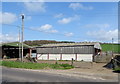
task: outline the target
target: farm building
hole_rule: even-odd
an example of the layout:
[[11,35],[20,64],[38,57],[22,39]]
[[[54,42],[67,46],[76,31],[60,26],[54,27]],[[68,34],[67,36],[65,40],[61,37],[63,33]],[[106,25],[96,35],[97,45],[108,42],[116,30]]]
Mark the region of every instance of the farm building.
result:
[[37,55],[36,55],[38,60],[71,60],[72,58],[77,61],[87,61],[91,62],[94,61],[94,57],[96,54],[100,54],[101,50],[101,47],[99,43],[95,42],[82,42],[80,43],[66,43],[50,44],[46,44],[39,47],[36,47],[36,51]]
[[[2,59],[4,56],[8,58],[19,58],[19,51],[20,53],[19,48],[19,43],[17,42],[14,42],[10,43],[5,43],[0,46],[1,48],[1,55]],[[23,50],[24,48],[24,56],[28,53],[30,52],[30,46],[29,46],[25,44],[22,46],[24,46]]]

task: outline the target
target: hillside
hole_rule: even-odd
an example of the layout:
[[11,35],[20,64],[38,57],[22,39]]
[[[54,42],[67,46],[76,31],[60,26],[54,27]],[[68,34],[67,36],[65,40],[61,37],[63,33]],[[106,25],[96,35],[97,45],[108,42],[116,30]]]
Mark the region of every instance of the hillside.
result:
[[49,40],[33,40],[35,41],[27,40],[29,41],[25,41],[24,43],[30,46],[39,46],[43,44],[47,44],[58,43],[74,43],[76,42],[68,41],[61,41]]
[[103,43],[105,44],[101,44],[102,50],[102,51],[107,52],[108,51],[112,51],[116,53],[118,53],[119,52],[120,54],[120,44],[111,44]]

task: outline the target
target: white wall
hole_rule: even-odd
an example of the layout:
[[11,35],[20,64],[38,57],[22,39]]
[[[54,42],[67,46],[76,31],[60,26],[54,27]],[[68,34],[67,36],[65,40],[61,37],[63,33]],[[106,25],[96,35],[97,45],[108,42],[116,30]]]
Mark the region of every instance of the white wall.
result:
[[79,61],[84,60],[82,61],[87,61],[92,62],[93,56],[93,54],[77,54],[77,60]]
[[48,60],[48,54],[37,54],[38,61],[39,60]]
[[55,59],[60,60],[60,54],[49,54],[49,60],[57,60]]
[[75,54],[62,54],[62,60],[71,60],[73,58],[75,61]]
[[[81,61],[84,60],[82,61],[92,62],[93,58],[93,54],[77,54],[77,61]],[[76,54],[62,54],[62,60],[71,60],[73,58],[75,61],[76,59]],[[49,60],[56,60],[57,57],[57,60],[60,60],[61,54],[49,54]],[[38,60],[48,60],[48,54],[37,54]]]

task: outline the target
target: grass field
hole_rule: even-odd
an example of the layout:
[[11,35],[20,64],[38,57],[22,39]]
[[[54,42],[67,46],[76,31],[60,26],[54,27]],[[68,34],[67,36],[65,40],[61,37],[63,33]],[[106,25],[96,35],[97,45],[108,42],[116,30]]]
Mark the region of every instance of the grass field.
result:
[[31,69],[49,69],[47,68],[54,69],[70,69],[75,68],[71,65],[67,64],[55,64],[41,63],[27,63],[23,62],[11,61],[1,61],[0,65],[1,64],[3,66],[16,68],[20,68]]
[[120,44],[102,44],[101,43],[102,51],[107,52],[108,51],[112,51],[116,53],[120,53]]

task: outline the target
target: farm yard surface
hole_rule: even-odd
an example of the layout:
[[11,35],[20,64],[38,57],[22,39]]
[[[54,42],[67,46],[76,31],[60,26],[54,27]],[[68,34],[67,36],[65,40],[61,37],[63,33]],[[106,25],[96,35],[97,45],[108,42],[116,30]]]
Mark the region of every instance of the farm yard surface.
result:
[[[74,62],[75,67],[77,65],[79,65],[79,67],[71,69],[65,70],[59,70],[47,68],[45,69],[39,69],[35,70],[27,69],[19,69],[22,70],[26,70],[40,72],[50,73],[54,74],[65,75],[72,77],[79,77],[88,78],[99,79],[103,81],[117,82],[118,80],[118,73],[114,73],[113,70],[104,68],[103,66],[107,64],[105,63],[97,63],[83,62],[76,63]],[[47,61],[39,60],[38,63],[46,63],[55,64],[56,61]],[[71,61],[58,61],[58,63],[67,63],[71,64]],[[10,60],[14,60],[16,59],[12,59]]]
[[118,81],[118,73],[114,73],[113,70],[107,69],[102,67],[106,64],[102,63],[95,63],[90,67],[92,68],[77,68],[66,70],[55,70],[51,69],[47,70],[37,70],[40,72],[44,72],[58,74],[72,76],[70,77],[74,76],[77,77],[90,78],[97,79],[101,79],[101,81],[116,82]]

